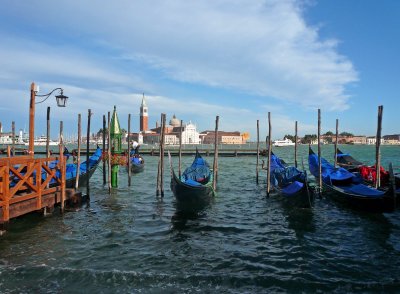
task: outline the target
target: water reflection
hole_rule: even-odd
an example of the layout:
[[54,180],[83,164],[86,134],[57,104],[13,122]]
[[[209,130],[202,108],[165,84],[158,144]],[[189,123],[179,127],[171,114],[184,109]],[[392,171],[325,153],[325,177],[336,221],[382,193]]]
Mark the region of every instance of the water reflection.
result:
[[206,203],[199,203],[196,205],[189,205],[189,203],[185,203],[179,202],[175,200],[174,202],[175,212],[171,218],[171,222],[174,230],[180,231],[186,229],[187,229],[187,222],[190,221],[196,220],[203,217],[207,214],[207,210],[210,209],[214,200],[209,201]]
[[282,204],[282,211],[285,218],[288,223],[288,228],[294,231],[298,239],[304,238],[305,234],[314,233],[316,229],[316,226],[314,218],[314,213],[313,208],[302,208],[294,207],[283,201]]

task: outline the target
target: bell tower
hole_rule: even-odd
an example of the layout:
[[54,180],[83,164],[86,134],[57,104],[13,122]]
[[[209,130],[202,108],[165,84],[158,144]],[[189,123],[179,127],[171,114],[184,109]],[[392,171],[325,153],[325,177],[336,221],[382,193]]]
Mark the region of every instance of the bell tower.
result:
[[144,94],[143,92],[143,96],[140,108],[140,131],[142,132],[146,132],[148,129],[148,109],[145,98]]

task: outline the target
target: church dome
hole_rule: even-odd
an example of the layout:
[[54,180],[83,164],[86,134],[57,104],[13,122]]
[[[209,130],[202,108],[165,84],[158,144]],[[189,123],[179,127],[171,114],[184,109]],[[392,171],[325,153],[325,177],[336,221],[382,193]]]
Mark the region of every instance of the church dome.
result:
[[180,120],[176,118],[175,113],[172,118],[169,122],[170,125],[174,127],[179,127],[180,125]]

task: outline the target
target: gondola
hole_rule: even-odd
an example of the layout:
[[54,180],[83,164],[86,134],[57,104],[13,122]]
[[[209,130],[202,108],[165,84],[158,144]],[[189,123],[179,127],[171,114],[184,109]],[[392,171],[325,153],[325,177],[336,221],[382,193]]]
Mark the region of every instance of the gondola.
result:
[[[364,181],[369,184],[373,184],[376,180],[376,170],[375,166],[370,166],[366,165],[359,161],[355,159],[349,154],[344,154],[341,150],[337,149],[337,161],[338,165],[352,172],[360,173]],[[381,187],[385,189],[389,187],[390,183],[390,176],[389,172],[382,167],[380,167],[380,179]],[[400,195],[400,174],[394,174],[396,190],[397,195]]]
[[[87,162],[85,161],[80,164],[80,168],[79,179],[80,186],[85,186],[88,177],[90,178],[93,174],[102,158],[102,151],[98,146],[96,150],[90,157],[89,160],[89,168],[87,171]],[[66,188],[75,188],[77,169],[77,163],[70,163],[66,165]],[[56,173],[56,177],[61,178],[61,172],[58,168],[58,160],[53,160],[55,161],[49,162],[48,168],[51,170],[57,169]],[[55,179],[51,179],[48,186],[53,187],[60,185]],[[64,148],[64,156],[66,162],[71,155],[67,148]],[[48,174],[43,168],[41,177],[43,182],[47,178]],[[14,177],[10,183],[10,187],[14,186],[18,183],[19,179]],[[34,170],[33,175],[34,182],[36,179],[36,173]],[[26,173],[26,166],[21,172],[21,174]]]
[[134,173],[139,173],[143,171],[144,169],[144,161],[143,157],[139,154],[139,147],[141,146],[137,146],[136,148],[131,150],[130,157],[130,162],[131,172]]
[[[384,212],[394,212],[396,205],[396,199],[395,194],[392,188],[383,191],[364,184],[361,176],[355,174],[341,167],[336,168],[325,159],[321,157],[321,168],[322,184],[327,196],[332,198],[332,199],[350,206],[351,208],[364,211],[381,213]],[[319,180],[319,173],[318,154],[317,156],[309,146],[309,168],[311,173]]]
[[[302,171],[293,166],[290,166],[272,152],[271,153],[271,157],[270,166],[271,170],[270,177],[270,181],[273,188],[275,190],[280,194],[287,203],[295,206],[301,208],[308,208],[312,207],[314,200],[314,194],[310,189],[308,183],[307,174],[305,170]],[[263,161],[263,169],[264,167],[264,163]]]
[[131,172],[134,173],[138,173],[143,172],[144,168],[144,162],[143,158],[139,155],[139,156],[130,158],[131,162],[130,166],[131,168]]
[[359,166],[363,166],[363,163],[358,161],[355,159],[349,154],[344,153],[339,149],[337,149],[337,153],[336,157],[337,159],[337,163],[339,166],[344,168],[350,171],[358,171]]
[[174,172],[170,153],[168,153],[170,162],[171,176],[171,182],[170,186],[172,191],[176,198],[178,208],[182,210],[199,210],[207,206],[210,202],[214,195],[213,182],[213,175],[208,164],[205,159],[203,159],[196,148],[196,154],[193,162],[182,174],[180,178]]
[[[79,182],[79,186],[85,186],[86,184],[87,178],[92,176],[96,169],[102,158],[102,151],[99,146],[95,151],[89,158],[89,168],[87,171],[87,161],[80,163]],[[66,165],[66,188],[75,188],[77,169],[77,164],[71,163]]]

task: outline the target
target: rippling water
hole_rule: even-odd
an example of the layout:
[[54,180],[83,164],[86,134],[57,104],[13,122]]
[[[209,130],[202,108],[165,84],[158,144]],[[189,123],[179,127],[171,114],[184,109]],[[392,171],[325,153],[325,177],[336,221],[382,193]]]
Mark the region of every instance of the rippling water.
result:
[[[170,174],[166,168],[164,199],[157,199],[155,193],[157,157],[145,157],[146,167],[144,172],[133,176],[131,188],[127,186],[127,173],[121,170],[119,176],[119,188],[108,194],[108,189],[102,186],[102,174],[100,168],[94,175],[91,182],[91,204],[61,215],[57,213],[49,217],[30,215],[12,221],[8,232],[0,238],[0,293],[115,293],[140,292],[145,293],[208,292],[223,293],[308,292],[400,292],[400,211],[390,214],[372,214],[356,212],[325,199],[317,199],[313,209],[296,209],[286,206],[275,194],[266,199],[265,174],[261,174],[263,181],[258,187],[255,183],[255,157],[220,158],[218,193],[210,207],[196,216],[184,217],[176,213],[174,198],[169,188]],[[357,159],[373,163],[374,146],[342,146],[343,151],[352,153]],[[382,159],[385,166],[391,160],[398,171],[400,166],[400,147],[383,146]],[[293,161],[293,148],[279,148],[274,152],[289,162]],[[324,146],[323,155],[332,159],[333,146]],[[301,146],[300,154],[306,163],[306,146]],[[183,157],[184,166],[192,162],[192,157]]]

